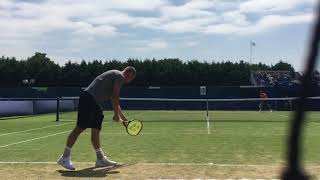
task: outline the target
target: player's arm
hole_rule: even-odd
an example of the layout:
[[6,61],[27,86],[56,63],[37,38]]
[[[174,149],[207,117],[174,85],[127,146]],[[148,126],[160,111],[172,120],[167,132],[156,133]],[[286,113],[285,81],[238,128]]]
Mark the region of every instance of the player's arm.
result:
[[119,101],[120,91],[120,86],[119,84],[115,84],[114,88],[113,89],[113,94],[111,99],[112,101],[112,105],[114,112],[114,119],[115,121],[119,121],[121,119],[125,121],[127,121],[127,119],[124,115],[121,109]]

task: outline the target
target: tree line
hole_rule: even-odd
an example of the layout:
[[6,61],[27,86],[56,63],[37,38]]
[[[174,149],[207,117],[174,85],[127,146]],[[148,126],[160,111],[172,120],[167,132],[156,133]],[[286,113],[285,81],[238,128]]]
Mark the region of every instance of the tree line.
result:
[[23,79],[35,79],[33,86],[45,87],[50,86],[86,86],[98,75],[110,69],[118,69],[120,70],[129,65],[134,66],[137,70],[137,78],[130,84],[134,86],[167,86],[218,85],[250,85],[250,70],[284,70],[294,72],[294,68],[288,63],[281,61],[274,65],[258,64],[250,64],[244,61],[234,62],[227,61],[217,62],[200,62],[196,60],[189,61],[185,61],[178,59],[147,59],[143,60],[135,59],[128,59],[127,61],[111,60],[104,61],[98,60],[87,62],[84,60],[80,63],[68,62],[63,65],[59,65],[46,56],[46,54],[37,52],[33,56],[23,60],[18,60],[14,57],[0,57],[0,86],[5,87],[22,86]]

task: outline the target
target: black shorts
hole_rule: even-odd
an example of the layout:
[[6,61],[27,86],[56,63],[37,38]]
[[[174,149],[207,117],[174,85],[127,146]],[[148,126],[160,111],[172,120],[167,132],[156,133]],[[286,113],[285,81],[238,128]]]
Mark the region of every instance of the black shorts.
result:
[[260,107],[264,106],[262,105],[267,105],[269,108],[270,105],[268,101],[269,100],[261,100],[259,104]]
[[84,91],[80,96],[78,107],[78,111],[77,126],[83,129],[90,128],[102,129],[101,128],[102,123],[104,116],[102,110],[98,104],[96,102],[93,96],[88,93],[89,92]]
[[261,99],[260,104],[269,104],[268,100],[262,100]]

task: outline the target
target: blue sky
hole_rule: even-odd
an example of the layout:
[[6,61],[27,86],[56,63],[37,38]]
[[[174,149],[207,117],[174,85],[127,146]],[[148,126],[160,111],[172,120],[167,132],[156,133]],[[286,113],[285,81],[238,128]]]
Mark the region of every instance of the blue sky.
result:
[[307,44],[316,6],[316,0],[152,0],[75,0],[0,0],[0,55],[21,58],[31,57],[35,51],[46,52],[51,59],[61,64],[69,60],[75,61],[99,59],[104,60],[114,58],[124,60],[130,57],[142,59],[149,58],[179,58],[186,61],[194,59],[206,62],[227,60],[234,61],[242,60],[249,61],[249,45],[250,39],[257,44],[253,49],[253,63],[261,62],[269,64],[273,64],[281,59],[290,63],[298,70],[302,70]]

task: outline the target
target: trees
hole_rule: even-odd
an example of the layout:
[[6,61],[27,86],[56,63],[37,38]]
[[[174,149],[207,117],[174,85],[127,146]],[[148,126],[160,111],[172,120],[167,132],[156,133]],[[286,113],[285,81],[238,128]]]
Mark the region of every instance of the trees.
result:
[[221,62],[200,62],[196,60],[188,61],[183,61],[177,58],[171,59],[147,59],[143,60],[135,59],[129,59],[126,61],[108,60],[104,62],[100,60],[87,61],[83,60],[79,63],[72,62],[70,61],[61,66],[48,58],[45,53],[36,52],[34,55],[26,60],[16,60],[16,58],[0,57],[0,86],[20,86],[23,79],[36,79],[36,86],[86,86],[98,75],[110,69],[122,69],[128,65],[134,66],[137,70],[137,78],[133,81],[131,85],[138,86],[174,86],[227,85],[250,85],[250,70],[288,70],[294,72],[292,65],[281,61],[274,65],[270,66],[261,63],[257,64],[250,64],[243,61],[233,63],[229,61]]
[[13,86],[17,84],[21,83],[26,72],[24,69],[24,63],[19,63],[14,57],[12,58],[2,56],[0,59],[0,86]]
[[284,62],[281,60],[279,62],[272,66],[271,67],[272,70],[277,71],[281,71],[279,70],[283,71],[287,71],[294,72],[294,69],[292,65],[288,63]]
[[[42,53],[36,52],[35,55],[29,58],[25,61],[21,61],[21,64],[24,64],[25,72],[25,79],[34,79],[36,80],[35,85],[38,86],[51,86],[56,84],[55,82],[57,77],[59,77],[59,75],[60,67],[48,58],[47,58],[45,53]],[[16,72],[18,73],[17,69]]]

